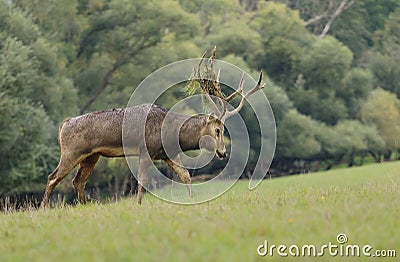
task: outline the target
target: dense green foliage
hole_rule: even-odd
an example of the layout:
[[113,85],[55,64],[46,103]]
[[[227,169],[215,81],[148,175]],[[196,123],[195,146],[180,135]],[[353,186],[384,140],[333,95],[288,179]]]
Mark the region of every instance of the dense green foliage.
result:
[[[344,9],[332,22],[326,36],[321,34],[342,0],[302,1],[282,0],[278,1],[180,0],[151,1],[101,0],[12,0],[0,0],[0,146],[1,150],[0,195],[43,189],[47,175],[56,165],[58,160],[57,127],[62,119],[83,113],[113,107],[124,107],[134,89],[149,73],[171,62],[200,56],[204,50],[218,46],[218,58],[235,64],[255,76],[261,68],[268,77],[265,91],[275,112],[278,134],[277,150],[272,167],[274,175],[328,168],[339,163],[350,165],[362,163],[363,159],[371,156],[377,161],[393,158],[399,147],[397,140],[400,129],[399,119],[400,111],[400,6],[397,0],[357,1]],[[121,194],[126,188],[126,166],[122,160],[101,160],[90,182],[91,186],[106,189],[111,196]],[[182,93],[170,92],[162,100],[169,106],[182,97]],[[252,143],[251,157],[257,156],[258,144]],[[259,132],[251,131],[253,141],[260,141]],[[257,122],[249,118],[249,128],[254,131]],[[247,169],[252,170],[254,162],[252,158]],[[211,174],[216,170],[204,170]]]
[[[138,206],[132,198],[106,204],[91,203],[86,206],[62,206],[45,210],[28,210],[24,212],[5,212],[0,214],[0,261],[83,261],[87,260],[106,261],[112,260],[121,261],[277,261],[288,260],[303,261],[318,260],[307,256],[281,258],[275,251],[274,256],[258,257],[257,247],[267,239],[270,245],[315,245],[319,249],[322,245],[337,244],[336,238],[339,233],[347,234],[349,245],[370,245],[374,248],[371,253],[378,249],[396,250],[399,257],[400,237],[399,233],[400,191],[399,161],[311,174],[264,180],[257,189],[249,192],[247,180],[238,182],[233,188],[215,200],[199,205],[186,206],[170,204],[146,194],[142,206]],[[327,248],[325,254],[317,258],[324,261],[366,261],[371,260],[360,253],[360,257],[329,256]],[[389,257],[386,261],[396,261]]]

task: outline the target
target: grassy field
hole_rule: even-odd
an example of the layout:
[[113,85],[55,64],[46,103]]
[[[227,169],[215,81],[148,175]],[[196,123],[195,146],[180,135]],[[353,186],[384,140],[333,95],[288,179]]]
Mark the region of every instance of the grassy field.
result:
[[[312,244],[319,247],[330,242],[337,245],[336,236],[340,233],[345,233],[348,238],[347,244],[370,245],[375,249],[397,249],[397,259],[400,259],[400,161],[386,164],[380,164],[262,181],[259,187],[252,191],[247,191],[247,181],[239,182],[224,195],[215,200],[201,205],[187,206],[171,204],[155,198],[150,195],[145,196],[142,206],[138,206],[133,199],[126,199],[115,203],[55,208],[48,210],[35,210],[20,212],[0,213],[0,261],[139,261],[256,261],[293,260],[276,255],[262,257],[257,254],[257,247],[267,239],[269,244],[286,246]],[[332,257],[326,252],[323,261],[338,261],[344,258]],[[318,258],[302,257],[298,261],[316,260]],[[360,260],[353,257],[346,260]]]

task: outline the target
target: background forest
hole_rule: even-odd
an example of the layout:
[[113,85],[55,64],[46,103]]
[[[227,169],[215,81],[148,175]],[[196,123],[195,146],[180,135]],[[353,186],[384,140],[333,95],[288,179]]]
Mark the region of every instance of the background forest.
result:
[[[360,165],[368,161],[386,161],[398,158],[400,122],[400,2],[396,0],[326,0],[281,1],[233,0],[56,0],[0,0],[0,198],[9,195],[42,194],[48,174],[57,166],[59,155],[57,136],[58,124],[65,118],[92,111],[115,107],[125,107],[133,90],[152,71],[177,60],[199,57],[207,49],[218,46],[218,58],[239,66],[256,77],[260,69],[264,71],[267,84],[265,90],[275,115],[277,126],[277,147],[271,170],[273,176],[327,169],[338,166]],[[131,177],[124,159],[102,159],[96,168],[87,188],[112,196],[119,196],[129,191]],[[164,99],[168,105],[182,98],[181,93],[172,93]],[[241,113],[248,118],[250,128],[258,125],[247,109]],[[58,190],[72,192],[70,183],[63,183]],[[253,143],[252,159],[257,159],[257,143]],[[250,173],[255,161],[250,161],[246,170]],[[251,137],[256,141],[260,139],[256,131]],[[215,166],[203,172],[215,173]]]

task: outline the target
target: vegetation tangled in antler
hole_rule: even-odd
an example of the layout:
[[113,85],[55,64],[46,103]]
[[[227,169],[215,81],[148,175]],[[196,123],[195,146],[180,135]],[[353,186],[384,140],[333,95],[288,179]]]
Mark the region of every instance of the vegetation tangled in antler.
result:
[[203,62],[207,53],[207,51],[204,52],[197,67],[193,68],[192,76],[190,76],[188,85],[184,87],[183,91],[188,95],[192,95],[197,94],[206,93],[212,96],[215,96],[221,99],[225,97],[221,90],[219,80],[220,70],[216,76],[214,69],[214,62],[216,55],[216,48],[215,46],[207,63],[205,63],[203,69],[202,66]]
[[214,47],[210,57],[203,67],[202,66],[204,61],[207,54],[207,51],[204,52],[199,62],[198,66],[193,68],[193,72],[188,81],[188,84],[183,88],[183,92],[187,95],[190,96],[198,94],[205,94],[208,101],[202,100],[203,104],[203,108],[207,113],[208,105],[210,104],[213,106],[216,113],[220,115],[220,111],[218,107],[214,102],[212,97],[216,97],[221,107],[224,106],[222,102],[225,98],[225,96],[221,90],[220,83],[220,69],[216,75],[214,69],[214,63],[216,55],[216,47]]
[[[243,106],[247,98],[255,92],[264,88],[265,84],[261,84],[262,78],[262,72],[261,72],[256,86],[245,94],[244,93],[244,71],[242,74],[238,89],[227,97],[221,90],[220,79],[221,69],[219,69],[217,74],[215,74],[214,67],[214,63],[216,55],[216,48],[215,46],[207,63],[205,63],[203,69],[202,67],[207,51],[204,52],[197,67],[193,68],[193,73],[189,79],[189,83],[182,89],[187,95],[204,94],[207,102],[203,101],[205,109],[207,108],[206,104],[211,104],[216,114],[223,122],[229,117],[239,112]],[[229,102],[235,98],[239,93],[241,96],[241,100],[238,107],[231,111],[227,111],[226,107]],[[214,100],[218,101],[216,104]]]

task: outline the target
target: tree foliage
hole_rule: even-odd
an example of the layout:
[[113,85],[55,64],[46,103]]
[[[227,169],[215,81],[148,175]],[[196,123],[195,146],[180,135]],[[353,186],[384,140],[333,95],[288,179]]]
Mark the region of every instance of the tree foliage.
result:
[[380,89],[376,89],[370,93],[366,102],[362,105],[361,112],[361,118],[364,123],[375,126],[379,132],[380,136],[382,137],[385,142],[385,147],[389,150],[395,150],[399,147],[398,143],[400,131],[400,102],[397,98],[396,95],[384,90]]
[[[276,173],[292,173],[311,169],[312,163],[325,169],[342,162],[353,165],[370,156],[377,161],[390,158],[390,153],[399,149],[398,143],[400,108],[400,3],[395,0],[372,1],[312,0],[301,1],[287,0],[264,1],[194,0],[137,1],[117,0],[0,0],[0,118],[1,172],[0,196],[12,191],[29,190],[29,186],[37,183],[43,187],[46,176],[56,165],[58,160],[57,126],[64,118],[90,111],[114,107],[124,107],[136,86],[151,72],[171,62],[196,57],[217,45],[218,57],[234,64],[254,75],[262,69],[267,83],[265,91],[275,115],[278,132],[276,157],[272,165]],[[115,160],[103,160],[90,185],[120,191],[128,184],[123,178],[125,165]],[[252,172],[261,140],[258,124],[250,108],[244,107],[241,113],[248,123],[252,142],[248,170]],[[168,107],[183,97],[183,93],[169,92],[158,101]],[[336,12],[341,5],[343,10]],[[211,169],[204,172],[214,173]]]

